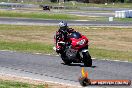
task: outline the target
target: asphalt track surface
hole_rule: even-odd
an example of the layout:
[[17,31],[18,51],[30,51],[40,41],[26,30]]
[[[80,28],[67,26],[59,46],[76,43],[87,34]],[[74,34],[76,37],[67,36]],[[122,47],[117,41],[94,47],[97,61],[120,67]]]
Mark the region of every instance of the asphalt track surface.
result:
[[[78,78],[81,76],[81,67],[85,66],[81,63],[72,64],[69,66],[63,64],[61,58],[57,56],[52,56],[40,54],[41,55],[27,53],[23,53],[8,51],[0,51],[0,73],[7,74],[8,74],[33,78],[35,79],[39,79],[43,80],[56,82],[70,84],[74,85],[79,86]],[[103,60],[98,60],[94,59],[93,62],[93,66],[91,67],[85,67],[85,70],[89,72],[89,78],[92,79],[127,79],[132,80],[132,63],[128,62],[122,62]],[[124,86],[126,87],[119,87],[122,88],[132,88],[132,86],[127,86],[129,87]],[[118,87],[113,87],[116,88],[120,88]],[[95,87],[90,87],[93,88]]]
[[[62,20],[49,20],[35,19],[21,18],[0,18],[0,24],[5,24],[20,25],[58,25],[58,23]],[[132,26],[132,22],[114,22],[116,21],[112,22],[110,22],[106,21],[108,22],[94,21],[79,21],[75,20],[77,21],[67,21],[69,25],[82,26],[126,26],[127,27]]]

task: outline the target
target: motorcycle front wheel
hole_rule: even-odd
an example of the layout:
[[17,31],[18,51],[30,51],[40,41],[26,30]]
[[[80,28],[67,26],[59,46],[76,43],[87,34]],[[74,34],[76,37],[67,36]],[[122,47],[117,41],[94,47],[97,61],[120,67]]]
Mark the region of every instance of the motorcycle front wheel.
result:
[[92,65],[92,60],[90,55],[89,52],[84,52],[83,54],[83,58],[84,66],[91,67]]
[[61,53],[61,57],[65,65],[69,65],[73,62],[69,60],[67,56],[63,53],[62,55]]

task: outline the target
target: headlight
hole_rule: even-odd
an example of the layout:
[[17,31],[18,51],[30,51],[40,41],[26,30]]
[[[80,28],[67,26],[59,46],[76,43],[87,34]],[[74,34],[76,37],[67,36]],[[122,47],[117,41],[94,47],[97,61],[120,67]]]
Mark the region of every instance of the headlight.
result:
[[82,45],[87,41],[84,39],[78,42],[77,43],[78,45]]

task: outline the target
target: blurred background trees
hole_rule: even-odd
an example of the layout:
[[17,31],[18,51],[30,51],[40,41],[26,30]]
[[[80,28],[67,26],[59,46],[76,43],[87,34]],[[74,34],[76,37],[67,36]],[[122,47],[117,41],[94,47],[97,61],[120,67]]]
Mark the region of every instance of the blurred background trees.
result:
[[81,2],[88,3],[110,3],[117,2],[124,3],[128,3],[132,2],[132,0],[0,0],[0,2],[46,2],[44,1],[49,2],[49,1],[52,2],[57,2],[62,1],[60,2],[73,1]]
[[108,3],[119,2],[123,3],[128,2],[126,3],[132,2],[132,0],[49,0],[52,2],[65,1],[75,1],[79,2],[90,3],[90,2],[95,3],[106,3],[107,2]]

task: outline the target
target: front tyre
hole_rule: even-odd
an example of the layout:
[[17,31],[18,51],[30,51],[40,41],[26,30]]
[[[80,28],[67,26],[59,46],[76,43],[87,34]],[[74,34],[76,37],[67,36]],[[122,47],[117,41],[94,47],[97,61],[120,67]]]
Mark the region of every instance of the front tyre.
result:
[[73,62],[68,59],[68,58],[65,54],[61,54],[61,57],[65,65],[69,65]]
[[83,58],[84,66],[91,67],[92,65],[92,60],[90,55],[89,52],[83,52]]

